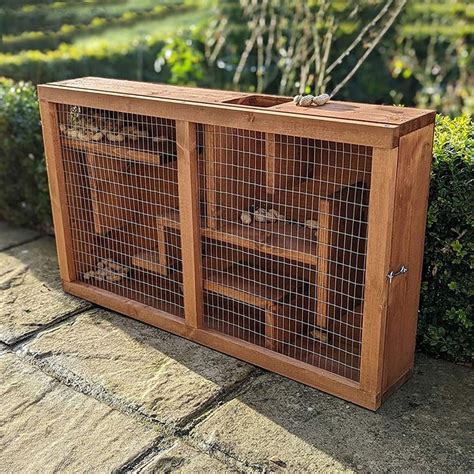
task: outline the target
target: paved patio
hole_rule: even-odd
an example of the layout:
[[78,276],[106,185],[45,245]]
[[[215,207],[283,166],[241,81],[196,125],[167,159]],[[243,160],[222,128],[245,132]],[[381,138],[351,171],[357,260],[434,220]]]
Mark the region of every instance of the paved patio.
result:
[[148,326],[64,294],[60,287],[53,239],[0,223],[0,468],[2,472],[189,472],[429,471],[466,472],[474,470],[473,451],[474,376],[470,369],[418,355],[413,377],[375,413]]

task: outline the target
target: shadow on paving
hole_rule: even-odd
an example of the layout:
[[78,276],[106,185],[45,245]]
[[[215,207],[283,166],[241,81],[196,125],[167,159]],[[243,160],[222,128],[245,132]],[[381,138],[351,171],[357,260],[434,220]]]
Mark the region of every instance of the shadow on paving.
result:
[[363,470],[468,472],[473,470],[472,434],[474,378],[470,369],[418,355],[413,377],[375,413],[276,375],[268,373],[257,379],[237,397],[214,411],[193,430],[192,436],[211,447],[215,446],[250,465],[287,468],[291,471],[305,470],[348,469]]
[[[209,451],[213,450],[238,461],[239,466],[274,471],[362,470],[469,471],[473,469],[472,433],[474,378],[470,369],[418,355],[413,376],[376,414],[282,377],[264,372],[223,403],[217,402],[245,381],[252,372],[251,366],[155,328],[102,310],[91,310],[43,332],[25,343],[18,352],[33,359],[68,383],[67,377],[83,381],[141,410],[145,414],[165,423],[179,424],[205,412],[189,434],[190,441]],[[34,262],[17,247],[9,251],[19,260],[28,261],[28,271],[41,283],[54,287],[53,301],[62,301],[57,270],[45,272],[36,268]],[[78,308],[79,299],[72,305]]]

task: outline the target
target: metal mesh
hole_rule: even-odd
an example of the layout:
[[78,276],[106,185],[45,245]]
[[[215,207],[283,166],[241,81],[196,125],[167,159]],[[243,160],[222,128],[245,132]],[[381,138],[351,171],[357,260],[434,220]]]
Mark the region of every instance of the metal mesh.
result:
[[[74,106],[61,106],[57,109],[68,206],[69,210],[75,273],[78,280],[179,316],[183,316],[182,271],[179,216],[176,143],[176,129],[174,120]],[[165,217],[172,214],[177,216],[174,222]]]
[[204,145],[204,152],[200,157],[202,209],[202,259],[206,327],[264,347],[354,380],[359,380],[362,315],[365,264],[368,200],[370,181],[371,149],[366,147],[215,126],[200,127],[200,140]]
[[[359,380],[369,191],[372,149],[368,147],[216,126],[198,124],[197,131],[204,313],[204,325],[207,330],[220,332],[354,380]],[[177,160],[176,125],[174,120],[74,106],[60,105],[58,115],[75,272],[77,280],[181,317],[184,313]]]

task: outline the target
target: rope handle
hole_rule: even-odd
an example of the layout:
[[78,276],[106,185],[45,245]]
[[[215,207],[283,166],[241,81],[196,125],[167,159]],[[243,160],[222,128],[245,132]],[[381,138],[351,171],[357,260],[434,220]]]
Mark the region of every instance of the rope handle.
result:
[[293,101],[296,106],[306,107],[310,107],[312,105],[321,106],[325,104],[329,101],[331,97],[327,94],[323,94],[316,96],[310,95],[312,94],[306,95],[300,95],[302,94],[294,96]]

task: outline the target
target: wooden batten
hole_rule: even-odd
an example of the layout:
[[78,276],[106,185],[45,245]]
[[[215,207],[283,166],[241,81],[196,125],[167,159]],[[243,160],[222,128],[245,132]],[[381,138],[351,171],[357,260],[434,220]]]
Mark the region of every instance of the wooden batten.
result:
[[217,229],[218,223],[217,217],[216,174],[216,162],[215,155],[217,152],[217,128],[211,125],[204,127],[204,146],[205,164],[206,196],[206,210],[207,228],[212,229]]
[[92,95],[90,91],[48,85],[39,87],[40,98],[54,102],[72,105],[80,103],[87,107],[98,108],[120,112],[127,112],[133,109],[142,114],[186,121],[190,116],[198,123],[202,124],[237,128],[325,140],[343,141],[349,143],[387,148],[393,148],[399,138],[398,127],[394,125],[374,123],[369,124],[363,121],[331,118],[306,117],[299,114],[227,104],[202,102],[198,104],[182,100],[153,97],[144,97],[97,91]]
[[[384,399],[406,380],[412,371],[425,229],[434,115],[431,111],[331,101],[322,107],[296,107],[290,98],[91,78],[84,78],[39,86],[40,106],[61,277],[65,291],[376,411]],[[121,130],[121,142],[87,140],[87,134],[69,133],[79,130]],[[409,271],[389,278],[403,266]]]
[[199,189],[197,143],[197,132],[195,123],[177,121],[176,126],[178,150],[178,180],[180,211],[180,220],[183,262],[183,285],[186,323],[193,327],[198,328],[202,326],[203,313],[202,280],[200,229]]
[[387,275],[390,270],[391,247],[395,198],[395,191],[398,162],[398,149],[394,149],[388,152],[380,149],[374,149],[372,160],[372,165],[368,225],[368,236],[367,259],[365,279],[365,297],[363,315],[361,371],[361,386],[363,390],[376,394],[380,404],[383,363],[389,284]]
[[316,293],[316,321],[318,326],[322,328],[327,328],[328,307],[329,285],[329,267],[331,256],[331,228],[332,224],[331,209],[330,203],[326,200],[320,201],[318,228],[318,255]]
[[275,170],[276,162],[276,150],[275,135],[271,133],[266,133],[265,138],[265,143],[266,175],[266,192],[269,194],[274,194],[275,190],[275,178],[276,168]]
[[70,226],[69,210],[68,205],[63,162],[61,149],[56,104],[49,102],[40,99],[40,109],[49,185],[51,200],[52,212],[60,272],[62,280],[69,282],[75,280],[76,276],[72,246],[72,236]]

